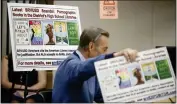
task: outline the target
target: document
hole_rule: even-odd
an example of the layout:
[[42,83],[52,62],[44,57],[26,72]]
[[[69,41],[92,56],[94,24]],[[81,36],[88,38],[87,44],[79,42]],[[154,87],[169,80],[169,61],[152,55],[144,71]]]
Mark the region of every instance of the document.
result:
[[176,93],[175,81],[175,77],[174,73],[169,57],[166,47],[162,47],[162,48],[153,49],[145,51],[139,52],[135,62],[129,63],[126,60],[124,56],[113,58],[96,62],[95,61],[95,66],[97,75],[101,90],[104,101],[105,102],[151,102],[161,100],[172,97],[174,97]]
[[11,37],[11,41],[13,60],[14,71],[32,71],[33,69],[40,70],[56,70],[62,61],[73,53],[78,47],[80,34],[81,34],[81,30],[80,19],[79,8],[75,6],[50,5],[27,4],[17,3],[8,3],[8,10],[10,33]]

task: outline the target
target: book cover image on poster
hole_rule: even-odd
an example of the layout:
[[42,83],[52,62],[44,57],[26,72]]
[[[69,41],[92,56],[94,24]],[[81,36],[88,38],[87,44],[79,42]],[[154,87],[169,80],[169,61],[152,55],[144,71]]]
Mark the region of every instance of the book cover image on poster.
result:
[[68,38],[69,40],[69,45],[78,45],[79,43],[79,35],[78,28],[78,24],[73,22],[67,22]]
[[29,20],[29,25],[30,29],[29,27],[30,31],[30,33],[29,31],[31,38],[30,36],[31,41],[31,45],[43,45],[43,38],[42,34],[41,21],[35,20]]
[[159,80],[156,68],[155,69],[155,65],[154,62],[148,62],[150,63],[145,63],[141,65],[142,67],[143,72],[146,82],[151,82]]
[[117,78],[115,74],[115,73],[112,72],[102,71],[102,74],[106,75],[101,77],[102,80],[100,82],[102,86],[101,86],[103,90],[101,90],[105,93],[108,93],[117,91],[119,87],[118,86],[116,78],[117,80]]
[[54,27],[56,39],[56,44],[59,45],[68,45],[68,39],[66,26],[66,22],[58,21],[54,21]]
[[156,64],[156,65],[160,79],[162,79],[171,78],[172,76],[170,70],[169,63],[168,65],[168,60],[166,59],[164,60],[160,60],[155,62]]
[[119,69],[115,71],[115,72],[117,76],[117,83],[120,89],[131,87],[130,76],[128,72],[127,68],[119,68]]
[[54,30],[53,25],[53,21],[42,21],[42,30],[44,37],[44,45],[55,45],[55,36],[53,30]]
[[26,45],[25,44],[27,45],[30,44],[28,30],[29,24],[28,26],[28,21],[14,21],[14,32],[15,34],[16,44],[22,45]]
[[144,76],[141,69],[139,64],[137,62],[136,64],[132,64],[132,65],[127,67],[128,69],[129,75],[130,73],[131,86],[134,86],[144,84],[145,82]]

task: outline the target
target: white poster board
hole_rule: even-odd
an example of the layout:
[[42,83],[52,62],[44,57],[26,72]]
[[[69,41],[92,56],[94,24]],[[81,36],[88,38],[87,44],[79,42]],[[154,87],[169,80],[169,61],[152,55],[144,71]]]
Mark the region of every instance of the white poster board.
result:
[[136,61],[132,63],[128,63],[123,56],[115,58],[105,60],[97,62],[95,64],[96,71],[98,79],[102,93],[104,101],[105,102],[150,102],[164,99],[172,97],[174,97],[176,93],[175,77],[173,69],[167,51],[166,47],[162,47],[164,48],[153,49],[141,52],[139,52]]
[[39,70],[56,70],[58,66],[61,62],[64,59],[72,53],[77,49],[79,43],[79,39],[81,32],[81,28],[79,12],[78,7],[69,6],[51,5],[24,4],[18,3],[8,3],[8,9],[10,29],[11,41],[12,47],[13,59],[14,71],[30,71],[34,69]]

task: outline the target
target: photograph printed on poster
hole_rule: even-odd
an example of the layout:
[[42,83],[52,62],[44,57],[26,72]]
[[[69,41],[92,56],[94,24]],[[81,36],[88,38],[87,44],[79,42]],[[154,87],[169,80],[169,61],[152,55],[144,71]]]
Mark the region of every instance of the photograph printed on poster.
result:
[[42,21],[42,30],[44,38],[44,45],[55,45],[55,36],[53,30],[54,29],[53,26],[53,21]]

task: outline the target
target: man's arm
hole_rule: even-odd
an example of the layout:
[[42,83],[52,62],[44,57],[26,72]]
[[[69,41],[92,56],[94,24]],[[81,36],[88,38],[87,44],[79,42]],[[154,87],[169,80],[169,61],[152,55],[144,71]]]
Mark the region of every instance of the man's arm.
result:
[[87,59],[89,60],[83,61],[71,60],[65,64],[66,65],[63,67],[68,67],[65,69],[69,69],[65,72],[68,73],[69,77],[69,81],[72,82],[82,82],[89,79],[91,77],[95,75],[96,75],[95,66],[94,67],[94,62],[99,61],[104,59],[113,58],[113,54],[111,52],[111,54],[96,56],[98,57]]
[[122,50],[122,51],[109,54],[103,55],[98,56],[94,58],[91,58],[85,61],[69,60],[68,61],[70,62],[66,62],[65,66],[63,66],[67,68],[65,69],[70,69],[65,71],[69,76],[69,81],[72,82],[82,82],[86,80],[95,75],[96,75],[95,67],[94,66],[94,62],[99,61],[105,59],[107,59],[120,56],[126,56],[124,57],[128,60],[126,61],[133,61],[135,60],[137,55],[137,51],[136,50],[128,49],[124,49],[126,50]]

